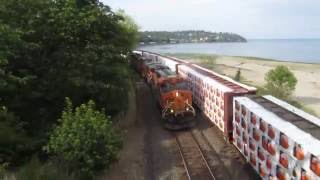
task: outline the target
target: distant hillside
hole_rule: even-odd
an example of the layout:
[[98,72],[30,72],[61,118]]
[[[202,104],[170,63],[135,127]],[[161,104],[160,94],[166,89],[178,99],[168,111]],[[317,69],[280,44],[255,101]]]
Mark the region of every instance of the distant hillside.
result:
[[209,42],[246,42],[246,39],[238,34],[222,32],[217,33],[217,32],[195,31],[176,31],[172,32],[162,31],[143,31],[145,32],[140,32],[140,44],[166,44],[173,43],[171,44],[178,43],[188,43]]

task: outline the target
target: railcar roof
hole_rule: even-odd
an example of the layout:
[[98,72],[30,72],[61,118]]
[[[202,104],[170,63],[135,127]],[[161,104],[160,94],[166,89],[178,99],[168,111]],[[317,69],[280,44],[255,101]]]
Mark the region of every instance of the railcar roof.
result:
[[246,93],[251,91],[255,91],[257,89],[250,87],[250,89],[246,88],[238,84],[241,84],[237,82],[236,82],[232,79],[228,77],[221,75],[209,70],[207,70],[197,65],[192,65],[194,64],[188,66],[190,66],[190,67],[199,73],[204,75],[215,80],[216,81],[228,87],[234,91],[232,92],[239,93]]
[[296,113],[291,111],[284,107],[270,100],[265,97],[257,96],[250,96],[250,100],[251,99],[266,109],[272,112],[282,119],[293,124],[299,128],[315,137],[320,140],[320,124],[317,124],[315,121],[313,122],[309,119],[301,116]]

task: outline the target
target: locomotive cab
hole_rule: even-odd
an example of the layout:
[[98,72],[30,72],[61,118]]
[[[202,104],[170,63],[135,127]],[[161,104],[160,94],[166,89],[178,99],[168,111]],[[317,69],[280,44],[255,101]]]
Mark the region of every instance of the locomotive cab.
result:
[[192,127],[195,123],[194,119],[196,114],[193,106],[192,105],[192,92],[187,89],[187,85],[186,80],[176,75],[170,75],[166,77],[160,77],[157,82],[158,86],[159,98],[159,103],[161,107],[161,114],[163,119],[167,122],[166,127],[167,128],[175,130],[187,128]]

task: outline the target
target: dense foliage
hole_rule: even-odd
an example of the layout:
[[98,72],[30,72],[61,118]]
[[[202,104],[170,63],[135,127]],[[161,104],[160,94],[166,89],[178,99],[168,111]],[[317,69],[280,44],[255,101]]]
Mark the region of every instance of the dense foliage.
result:
[[220,33],[201,31],[176,31],[172,32],[164,31],[143,31],[145,32],[140,32],[140,39],[139,41],[144,43],[145,44],[158,43],[156,44],[163,43],[180,43],[201,42],[246,42],[246,39],[241,36],[237,34],[231,33],[224,33],[220,32]]
[[72,170],[80,169],[84,174],[93,174],[94,170],[98,170],[110,164],[114,160],[116,159],[118,150],[121,146],[121,142],[119,137],[112,128],[112,124],[109,118],[102,112],[95,110],[95,105],[93,101],[90,101],[86,104],[81,105],[74,110],[70,101],[71,100],[67,100],[67,105],[60,120],[60,125],[55,129],[50,138],[47,148],[48,152],[56,155],[61,161],[66,163]]
[[280,66],[275,67],[277,68],[271,70],[266,74],[265,79],[267,83],[266,86],[267,91],[274,96],[287,100],[291,95],[294,90],[297,83],[297,80],[293,73],[288,69],[288,67],[280,65]]
[[60,166],[54,163],[50,162],[44,164],[37,159],[38,158],[34,158],[31,160],[17,171],[16,173],[9,173],[5,170],[1,175],[1,168],[0,171],[0,179],[9,180],[79,180],[80,175],[73,174],[69,174],[65,168],[64,170],[64,166]]
[[138,31],[125,18],[111,11],[109,7],[104,5],[97,0],[0,0],[0,104],[1,108],[0,113],[0,163],[8,162],[12,165],[21,163],[27,157],[36,152],[40,152],[41,147],[47,142],[47,134],[60,116],[63,109],[65,97],[70,97],[71,101],[77,106],[91,99],[95,101],[99,108],[106,108],[107,115],[113,115],[125,109],[127,105],[127,96],[128,76],[126,56],[136,44],[134,37]]
[[7,163],[17,162],[16,163],[22,162],[21,161],[21,155],[26,156],[28,156],[32,151],[33,142],[31,142],[31,138],[26,137],[25,131],[24,133],[23,125],[13,113],[8,112],[7,108],[3,106],[2,106],[0,110],[0,167],[2,163],[7,165],[5,166],[11,165]]

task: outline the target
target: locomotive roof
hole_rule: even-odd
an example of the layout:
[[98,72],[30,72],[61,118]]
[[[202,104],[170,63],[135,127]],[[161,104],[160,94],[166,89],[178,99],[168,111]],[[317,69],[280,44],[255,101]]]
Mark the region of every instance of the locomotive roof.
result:
[[170,68],[160,63],[153,63],[155,64],[150,64],[146,65],[150,68],[159,69],[164,69],[168,68],[168,69]]
[[283,101],[282,101],[271,96],[263,96],[265,97],[251,95],[246,97],[236,97],[235,100],[246,106],[249,110],[259,117],[279,130],[284,133],[296,142],[300,144],[305,148],[316,156],[320,155],[320,119],[319,119],[296,108]]
[[[146,65],[152,63],[154,63],[152,60],[144,57],[145,58],[139,59],[142,64]],[[143,56],[142,55],[142,57],[143,57]]]
[[160,74],[160,76],[164,77],[168,77],[177,76],[175,72],[174,72],[169,69],[163,69],[155,71],[159,74]]
[[157,62],[145,62],[144,64],[149,67],[149,66],[157,64],[160,64]]

